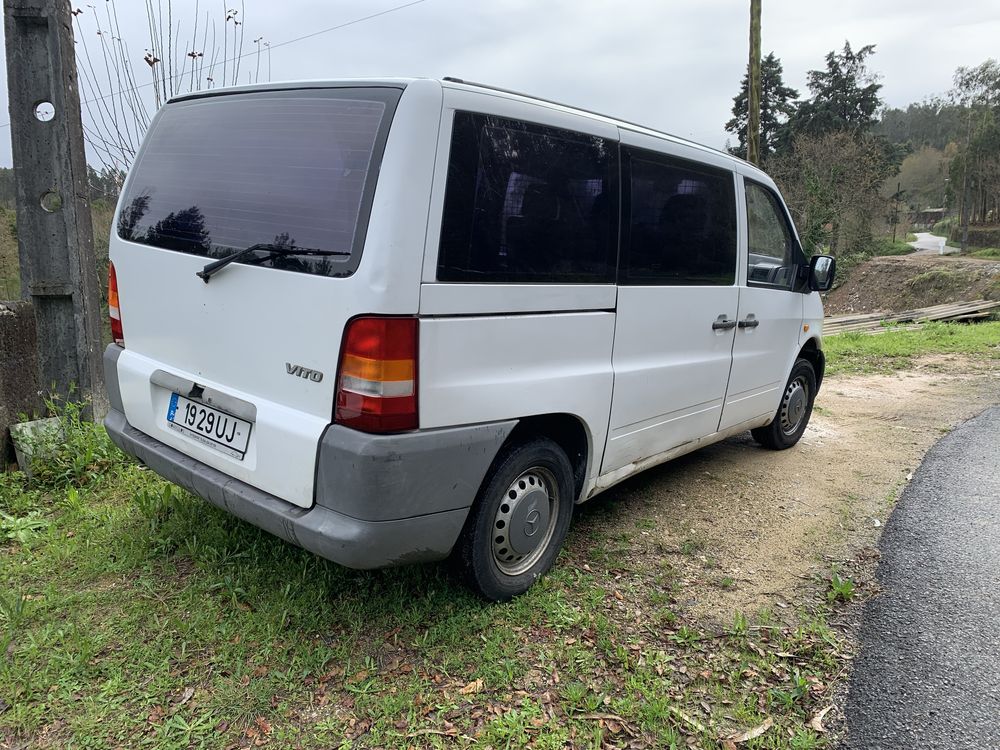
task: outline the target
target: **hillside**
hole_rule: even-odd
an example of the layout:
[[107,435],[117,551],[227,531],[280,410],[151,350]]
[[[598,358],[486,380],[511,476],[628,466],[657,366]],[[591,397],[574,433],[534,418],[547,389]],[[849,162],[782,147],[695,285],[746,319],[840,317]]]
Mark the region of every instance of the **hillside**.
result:
[[827,316],[882,311],[899,311],[951,302],[980,299],[1000,299],[1000,261],[929,255],[908,255],[910,256],[876,257],[852,269],[842,283],[828,295],[824,303]]

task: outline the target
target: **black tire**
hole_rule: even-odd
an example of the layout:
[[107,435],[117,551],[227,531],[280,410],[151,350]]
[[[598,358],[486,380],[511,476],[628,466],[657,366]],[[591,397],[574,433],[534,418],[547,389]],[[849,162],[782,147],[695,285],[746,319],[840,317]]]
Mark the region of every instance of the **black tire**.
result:
[[770,424],[751,430],[752,437],[764,447],[773,450],[782,450],[792,447],[798,442],[808,425],[817,391],[815,371],[811,363],[807,360],[799,358],[794,363],[777,411]]
[[506,447],[494,462],[475,501],[453,554],[453,559],[468,586],[487,600],[506,601],[525,592],[553,565],[570,526],[575,498],[572,466],[564,451],[553,441],[540,437]]

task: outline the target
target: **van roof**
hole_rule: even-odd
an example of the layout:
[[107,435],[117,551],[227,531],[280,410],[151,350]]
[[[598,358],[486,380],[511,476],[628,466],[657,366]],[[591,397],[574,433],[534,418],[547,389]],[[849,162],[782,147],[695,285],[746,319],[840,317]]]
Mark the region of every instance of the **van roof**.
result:
[[615,126],[660,138],[717,156],[721,156],[748,171],[767,177],[765,173],[758,167],[730,153],[639,124],[579,107],[503,88],[452,77],[444,77],[440,79],[385,77],[378,78],[298,80],[217,88],[173,96],[167,103],[227,94],[259,91],[362,86],[377,86],[404,88],[411,83],[422,80],[433,80],[445,88],[484,92],[556,108],[568,112],[583,115]]

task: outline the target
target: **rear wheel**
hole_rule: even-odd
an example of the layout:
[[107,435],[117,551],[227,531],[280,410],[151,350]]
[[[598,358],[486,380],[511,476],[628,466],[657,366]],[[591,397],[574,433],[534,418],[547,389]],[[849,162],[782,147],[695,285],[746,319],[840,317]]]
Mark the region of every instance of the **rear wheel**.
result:
[[815,372],[811,362],[800,358],[795,361],[775,416],[769,425],[751,430],[751,434],[762,446],[774,450],[782,450],[794,446],[800,439],[808,424],[817,390]]
[[495,461],[473,506],[455,551],[455,558],[468,585],[488,600],[504,601],[523,593],[554,564],[569,527],[574,504],[572,467],[564,451],[548,438],[536,438],[505,449]]

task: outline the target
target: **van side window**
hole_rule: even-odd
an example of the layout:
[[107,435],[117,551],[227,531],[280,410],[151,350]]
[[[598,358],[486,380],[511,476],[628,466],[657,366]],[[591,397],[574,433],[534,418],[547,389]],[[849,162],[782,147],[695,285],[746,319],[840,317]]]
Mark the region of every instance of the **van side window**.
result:
[[803,260],[788,224],[784,211],[773,193],[761,185],[745,179],[745,188],[747,208],[749,256],[748,261],[748,284],[754,286],[767,286],[789,290],[796,279],[799,265]]
[[626,158],[627,193],[620,283],[636,285],[732,285],[735,281],[737,246],[734,178],[731,172],[647,151],[628,149]]
[[482,114],[455,112],[443,214],[437,273],[439,281],[558,283],[576,282],[613,283],[615,276],[618,204],[617,185],[617,143],[595,136]]

